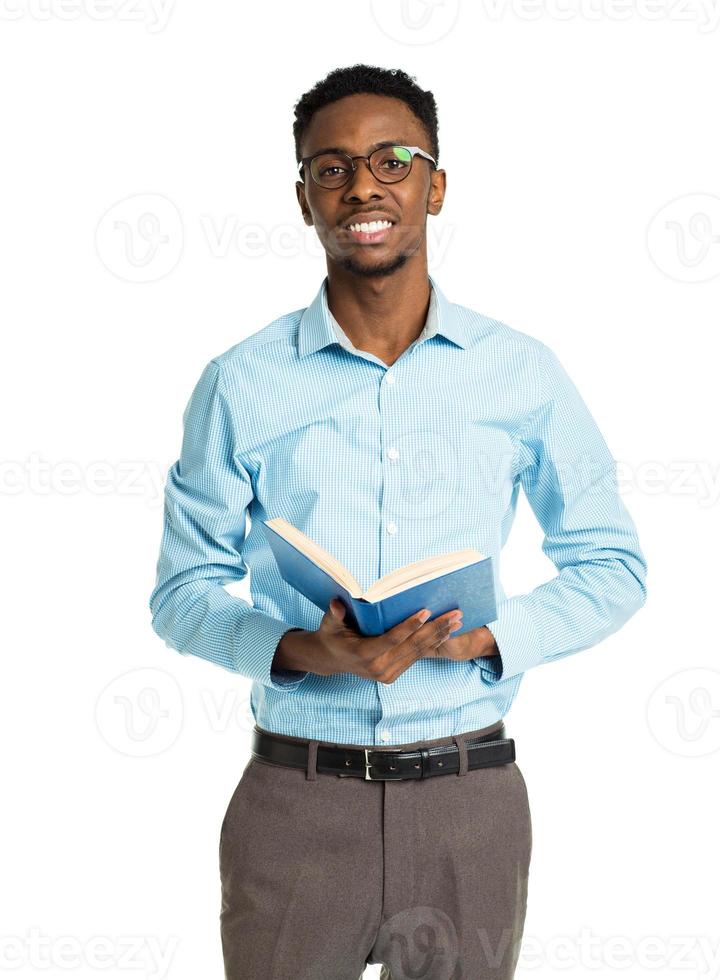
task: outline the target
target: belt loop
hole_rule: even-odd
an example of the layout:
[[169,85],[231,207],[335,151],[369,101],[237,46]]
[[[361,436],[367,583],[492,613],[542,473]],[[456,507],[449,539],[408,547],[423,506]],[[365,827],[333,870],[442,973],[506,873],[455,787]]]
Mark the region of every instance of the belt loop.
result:
[[317,780],[317,754],[319,742],[318,740],[309,740],[308,745],[308,757],[306,775],[306,779],[311,780]]
[[465,743],[465,737],[463,733],[458,735],[453,735],[452,738],[457,747],[459,756],[459,770],[456,775],[461,776],[466,774],[468,770],[468,756],[467,747]]

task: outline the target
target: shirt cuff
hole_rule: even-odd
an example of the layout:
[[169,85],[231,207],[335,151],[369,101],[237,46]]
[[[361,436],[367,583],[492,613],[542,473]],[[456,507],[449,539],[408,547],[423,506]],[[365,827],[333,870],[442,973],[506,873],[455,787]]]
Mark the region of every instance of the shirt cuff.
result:
[[473,658],[482,671],[483,681],[492,686],[524,672],[543,661],[540,639],[533,620],[521,597],[515,597],[502,601],[498,606],[496,619],[486,625],[487,629],[493,634],[499,653],[488,657],[479,657]]
[[271,669],[270,674],[270,687],[280,687],[284,689],[293,689],[299,686],[302,681],[306,678],[308,672],[286,669]]
[[283,635],[293,629],[299,629],[255,609],[252,621],[252,626],[248,625],[248,633],[253,633],[247,637],[248,648],[253,651],[252,658],[253,662],[251,676],[264,685],[276,690],[291,691],[299,687],[310,672],[284,669],[272,669],[272,662],[278,645]]

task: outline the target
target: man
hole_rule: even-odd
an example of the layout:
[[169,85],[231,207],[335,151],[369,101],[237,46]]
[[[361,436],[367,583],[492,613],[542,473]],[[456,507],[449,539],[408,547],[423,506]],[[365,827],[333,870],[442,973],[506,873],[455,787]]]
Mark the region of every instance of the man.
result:
[[[526,787],[503,723],[525,671],[588,648],[618,629],[646,600],[646,565],[633,523],[618,495],[613,458],[584,402],[553,352],[540,341],[449,300],[427,271],[426,220],[442,208],[447,176],[439,167],[435,98],[403,72],[357,65],[332,72],[296,103],[294,128],[300,209],[326,249],[327,275],[311,305],[281,317],[208,362],[185,410],[182,455],[168,472],[163,536],[151,606],[154,630],[175,650],[204,658],[252,679],[253,753],[229,804],[221,829],[222,939],[226,976],[232,980],[358,980],[367,963],[383,963],[383,977],[431,980],[506,980],[514,975],[525,917],[532,825]],[[322,612],[281,579],[261,523],[282,516],[341,561],[365,587],[391,570],[432,555],[472,546],[495,559],[498,618],[479,629],[459,631],[462,610],[423,610],[379,637],[360,636],[346,625],[341,600]],[[528,594],[506,598],[497,573],[521,486],[545,532],[543,549],[560,573]],[[222,585],[243,579],[250,568],[252,604],[229,594]]]

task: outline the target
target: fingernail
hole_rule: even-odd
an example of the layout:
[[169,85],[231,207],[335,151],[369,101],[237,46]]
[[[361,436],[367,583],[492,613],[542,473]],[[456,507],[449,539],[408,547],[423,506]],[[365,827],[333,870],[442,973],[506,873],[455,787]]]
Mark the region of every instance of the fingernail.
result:
[[425,610],[420,614],[419,618],[421,623],[425,622],[429,619],[431,615],[431,611],[429,610]]

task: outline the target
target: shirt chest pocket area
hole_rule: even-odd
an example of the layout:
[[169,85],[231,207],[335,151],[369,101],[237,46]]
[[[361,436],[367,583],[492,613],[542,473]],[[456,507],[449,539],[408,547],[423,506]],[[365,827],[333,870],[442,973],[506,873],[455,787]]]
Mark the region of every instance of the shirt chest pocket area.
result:
[[464,436],[463,440],[467,457],[467,465],[470,469],[477,490],[491,497],[498,495],[506,496],[512,492],[513,476],[513,469],[517,451],[517,443],[507,426],[481,418],[466,418],[464,425]]
[[381,475],[379,454],[380,434],[368,419],[359,416],[340,419],[328,418],[311,422],[266,446],[258,465],[254,480],[255,494],[261,500],[275,507],[279,501],[351,492],[375,493]]

